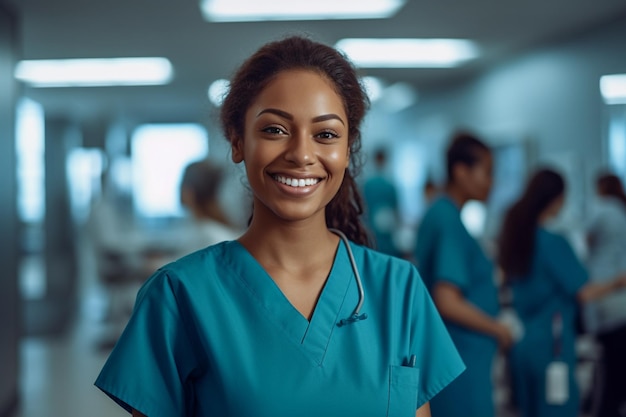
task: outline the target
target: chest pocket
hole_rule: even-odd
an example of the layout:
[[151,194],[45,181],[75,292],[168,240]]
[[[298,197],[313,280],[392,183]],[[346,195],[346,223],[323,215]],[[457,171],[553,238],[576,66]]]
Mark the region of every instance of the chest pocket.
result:
[[419,379],[420,373],[418,368],[392,365],[389,369],[390,374],[389,387],[389,400],[387,410],[387,417],[414,417],[416,412],[419,386]]

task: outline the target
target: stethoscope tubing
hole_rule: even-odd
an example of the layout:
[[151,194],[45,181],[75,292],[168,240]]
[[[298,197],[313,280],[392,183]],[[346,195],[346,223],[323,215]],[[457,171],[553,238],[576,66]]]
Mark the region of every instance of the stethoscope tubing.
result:
[[361,279],[349,241],[346,235],[338,229],[330,228],[329,230],[339,236],[345,244],[357,285],[359,300],[351,316],[339,321],[338,326],[344,326],[342,325],[353,323],[357,321],[366,319],[368,314],[360,314],[360,311],[363,305],[365,297]]

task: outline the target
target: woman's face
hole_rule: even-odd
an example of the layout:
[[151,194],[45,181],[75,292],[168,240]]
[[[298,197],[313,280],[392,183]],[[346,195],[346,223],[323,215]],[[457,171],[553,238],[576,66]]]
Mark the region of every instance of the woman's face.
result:
[[245,117],[244,137],[233,140],[232,155],[234,162],[245,162],[248,180],[254,195],[254,217],[272,216],[289,221],[305,220],[315,217],[325,222],[325,208],[338,191],[349,163],[348,130],[348,120],[341,97],[334,91],[331,82],[314,72],[306,70],[289,70],[278,74],[259,95],[247,110]]
[[460,169],[456,177],[456,181],[463,190],[469,200],[487,201],[492,185],[492,178],[493,162],[491,153],[482,151],[479,158],[473,166],[459,165]]
[[563,207],[565,199],[564,192],[555,197],[545,210],[545,216],[547,219],[551,219],[555,218],[559,214]]

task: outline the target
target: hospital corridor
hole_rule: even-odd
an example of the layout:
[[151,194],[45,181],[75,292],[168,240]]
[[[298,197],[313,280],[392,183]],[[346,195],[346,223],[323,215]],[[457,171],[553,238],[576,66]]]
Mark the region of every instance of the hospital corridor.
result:
[[86,2],[75,0],[0,0],[0,289],[0,417],[109,417],[163,413],[199,417],[238,417],[258,407],[258,416],[288,414],[302,408],[301,417],[351,417],[346,409],[398,417],[602,417],[626,417],[626,11],[624,0],[541,2],[374,0],[363,1],[157,0]]

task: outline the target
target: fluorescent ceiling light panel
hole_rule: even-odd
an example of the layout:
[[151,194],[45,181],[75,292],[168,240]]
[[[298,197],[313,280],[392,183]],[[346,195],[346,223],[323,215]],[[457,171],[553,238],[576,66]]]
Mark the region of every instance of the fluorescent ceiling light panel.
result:
[[173,69],[170,61],[165,58],[155,57],[157,58],[125,58],[91,59],[39,60],[28,60],[19,62],[15,69],[15,77],[20,80],[35,87],[79,87],[112,86],[153,85],[167,84],[173,78]]
[[223,22],[279,20],[311,20],[334,19],[357,19],[386,18],[395,14],[404,4],[406,0],[269,0],[265,1],[259,0],[201,0],[200,6],[205,19],[210,21]]
[[468,40],[458,39],[366,39],[349,38],[341,40],[335,45],[337,49],[344,51],[347,55],[357,66],[367,68],[443,68],[454,67],[474,58],[478,55],[478,48],[474,43]]
[[608,104],[626,104],[626,74],[616,74],[614,75],[606,75],[601,77],[600,82],[600,90],[604,101]]

